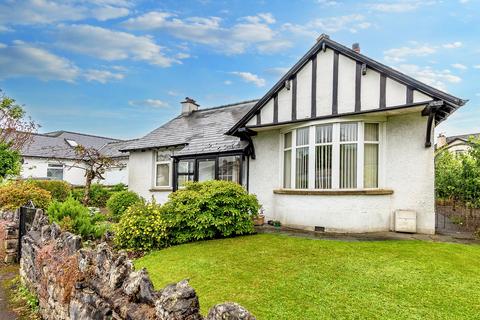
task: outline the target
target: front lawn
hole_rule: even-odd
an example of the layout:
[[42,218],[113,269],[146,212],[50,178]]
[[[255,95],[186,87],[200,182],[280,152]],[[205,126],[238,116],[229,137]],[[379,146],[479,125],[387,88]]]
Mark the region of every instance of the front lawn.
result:
[[260,319],[322,319],[326,318],[349,319],[467,319],[479,318],[480,310],[480,246],[414,241],[348,242],[315,240],[278,235],[261,234],[252,236],[207,241],[180,245],[151,253],[135,262],[137,269],[146,266],[157,290],[168,284],[188,278],[199,296],[203,314],[215,304],[227,301],[239,302]]

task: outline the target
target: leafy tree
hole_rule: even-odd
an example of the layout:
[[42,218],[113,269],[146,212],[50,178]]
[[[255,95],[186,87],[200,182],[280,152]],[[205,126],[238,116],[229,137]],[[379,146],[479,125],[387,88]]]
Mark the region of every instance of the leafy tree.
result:
[[20,173],[21,165],[21,157],[18,151],[11,149],[8,144],[4,143],[0,143],[0,180],[4,179],[5,177],[13,175],[17,175]]

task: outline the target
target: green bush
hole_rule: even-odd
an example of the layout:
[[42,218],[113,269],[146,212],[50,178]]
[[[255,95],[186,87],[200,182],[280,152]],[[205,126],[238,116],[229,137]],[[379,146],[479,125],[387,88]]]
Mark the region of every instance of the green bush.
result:
[[117,221],[125,211],[132,205],[142,200],[135,192],[129,191],[121,191],[115,193],[111,196],[107,202],[107,207],[110,212]]
[[31,180],[30,182],[34,185],[49,192],[54,200],[60,201],[64,201],[68,198],[71,193],[71,185],[65,181],[55,180]]
[[168,236],[167,227],[162,217],[162,209],[160,205],[153,203],[137,202],[127,209],[122,216],[119,223],[114,227],[115,237],[115,242],[119,247],[123,248],[146,251],[156,248],[164,247],[168,245]]
[[236,183],[224,181],[189,182],[185,188],[170,194],[169,199],[163,206],[152,204],[136,204],[129,208],[121,218],[116,230],[116,240],[118,245],[123,248],[132,249],[148,250],[172,244],[179,244],[193,241],[246,234],[255,232],[252,218],[257,214],[260,206],[255,196],[250,194],[242,187]]
[[72,232],[80,235],[85,239],[96,239],[101,237],[107,229],[107,225],[104,223],[105,219],[103,215],[99,213],[92,213],[88,208],[84,206],[77,200],[70,197],[65,202],[53,201],[48,208],[46,212],[51,222],[57,222],[63,230]]
[[14,210],[21,206],[25,205],[31,200],[36,208],[40,208],[44,209],[49,205],[52,199],[51,193],[30,183],[23,181],[13,181],[0,186],[0,208],[6,210]]
[[[90,189],[89,196],[90,197],[89,206],[102,208],[106,207],[106,203],[112,194],[112,192],[106,187],[100,184],[92,184]],[[78,201],[83,202],[84,195],[85,189],[82,187],[78,188],[72,189],[72,197]]]
[[122,183],[118,183],[118,184],[111,186],[110,189],[111,192],[116,192],[127,191],[127,189],[128,189],[126,185]]

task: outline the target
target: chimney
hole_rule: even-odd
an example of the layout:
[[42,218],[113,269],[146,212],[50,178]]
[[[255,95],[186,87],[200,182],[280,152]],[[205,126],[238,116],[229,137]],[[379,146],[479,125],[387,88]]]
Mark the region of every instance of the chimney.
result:
[[353,43],[352,46],[352,50],[356,52],[356,53],[360,53],[360,47],[359,43]]
[[181,102],[182,108],[182,115],[187,115],[193,112],[194,111],[198,110],[199,105],[196,102],[196,101],[186,96],[185,101]]
[[445,135],[442,133],[440,133],[437,139],[437,149],[440,149],[441,148],[447,144],[447,140]]

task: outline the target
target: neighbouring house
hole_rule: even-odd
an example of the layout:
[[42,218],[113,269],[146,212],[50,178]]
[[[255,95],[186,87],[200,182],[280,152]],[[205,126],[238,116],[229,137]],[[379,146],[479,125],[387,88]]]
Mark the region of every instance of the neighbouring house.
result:
[[63,180],[75,186],[81,186],[85,184],[85,174],[84,165],[79,160],[75,152],[75,147],[81,145],[87,148],[94,148],[98,150],[103,154],[116,160],[117,165],[104,173],[105,180],[95,181],[105,185],[114,185],[120,183],[128,184],[128,154],[122,153],[118,150],[132,141],[123,141],[116,139],[66,131],[58,131],[54,132],[41,134],[33,134],[31,142],[24,146],[21,151],[22,159],[21,179],[38,179]]
[[413,225],[416,232],[431,234],[435,232],[434,197],[434,148],[431,140],[434,128],[467,101],[431,87],[361,54],[357,43],[351,49],[331,40],[328,36],[322,35],[311,49],[258,101],[249,101],[212,108],[203,109],[193,100],[189,98],[182,102],[182,112],[175,118],[143,137],[129,144],[122,150],[129,153],[129,188],[147,198],[154,197],[162,203],[171,191],[181,188],[185,181],[216,179],[235,181],[243,185],[261,201],[267,219],[278,220],[285,225],[301,228],[334,232],[362,232],[385,231],[397,228],[394,223]]
[[448,137],[443,134],[440,134],[437,139],[436,149],[438,150],[442,149],[447,150],[452,153],[457,155],[465,153],[471,148],[469,141],[470,138],[476,138],[476,139],[480,138],[480,133],[471,133],[473,134],[468,134],[452,136]]

